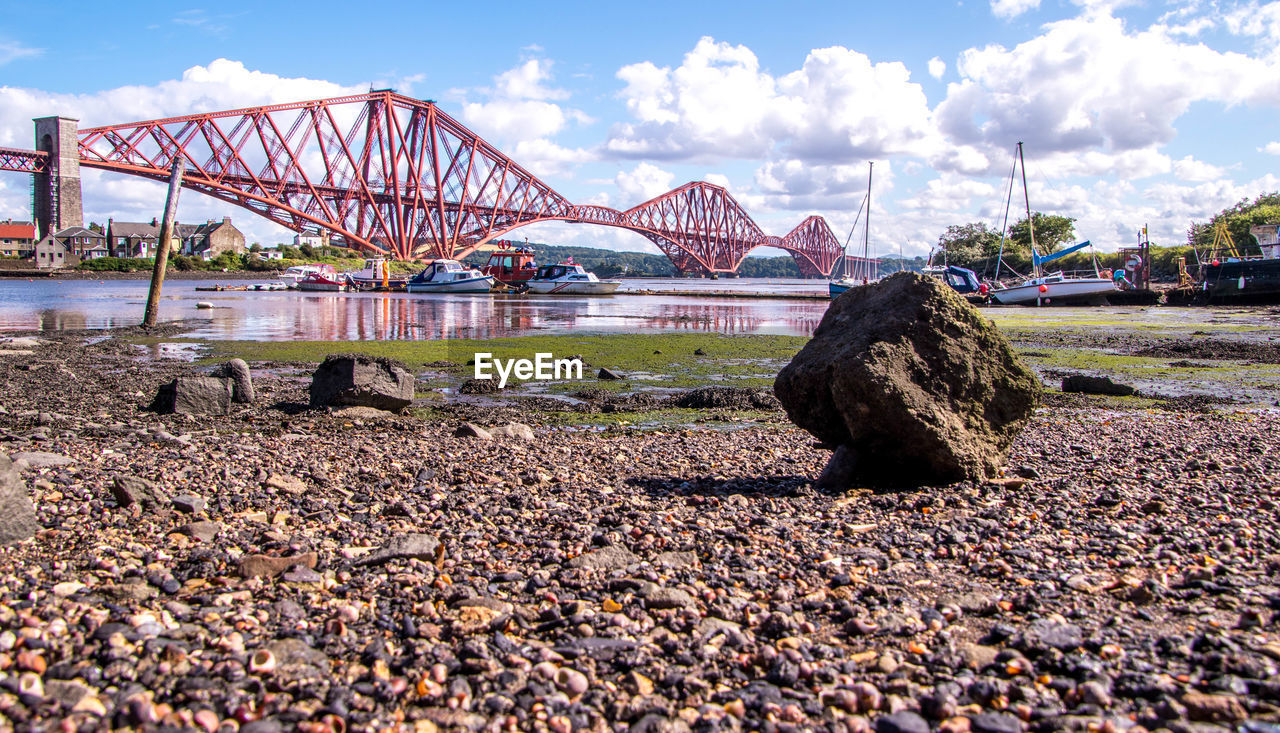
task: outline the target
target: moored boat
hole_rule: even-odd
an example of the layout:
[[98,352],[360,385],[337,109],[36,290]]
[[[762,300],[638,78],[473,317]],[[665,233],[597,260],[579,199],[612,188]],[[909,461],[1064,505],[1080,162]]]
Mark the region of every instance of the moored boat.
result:
[[1245,254],[1236,250],[1233,244],[1229,249],[1223,249],[1201,258],[1202,289],[1209,302],[1274,302],[1280,299],[1280,224],[1265,224],[1252,226],[1249,233],[1257,240],[1260,254]]
[[349,285],[347,277],[344,273],[338,273],[332,265],[325,264],[316,266],[322,269],[311,272],[298,281],[297,288],[303,291],[334,292],[342,292],[348,290]]
[[429,262],[427,267],[407,282],[406,289],[409,293],[489,293],[494,283],[494,278],[475,269],[466,267],[455,260],[439,259]]
[[365,260],[362,270],[345,273],[354,290],[404,290],[409,279],[408,275],[391,275],[391,261],[378,257]]
[[[1023,305],[1072,304],[1103,305],[1107,304],[1106,296],[1119,290],[1116,283],[1097,272],[1091,277],[1058,272],[1045,274],[1042,270],[1042,265],[1092,245],[1090,241],[1085,241],[1051,254],[1041,256],[1037,250],[1033,215],[1030,209],[1022,145],[1018,142],[1014,168],[1021,167],[1022,180],[1032,259],[1032,271],[1031,275],[1011,285],[1004,285],[998,281],[991,293],[991,301],[1003,305]],[[1003,261],[1004,238],[1002,234],[1001,248],[997,261]]]
[[593,273],[586,271],[582,266],[569,262],[544,266],[526,283],[531,293],[545,294],[597,295],[614,293],[621,284],[620,280],[601,280]]
[[537,269],[533,251],[526,247],[518,247],[511,249],[505,249],[491,253],[488,262],[481,268],[481,272],[492,277],[498,282],[509,287],[520,288],[536,275]]
[[282,280],[289,288],[296,288],[303,278],[314,272],[323,272],[326,267],[332,270],[332,266],[316,263],[315,264],[299,265],[289,267],[280,276]]
[[1059,272],[1031,278],[1010,287],[1000,288],[991,291],[991,300],[1002,305],[1081,304],[1105,305],[1107,294],[1117,292],[1117,288],[1111,279],[1100,277],[1072,277]]

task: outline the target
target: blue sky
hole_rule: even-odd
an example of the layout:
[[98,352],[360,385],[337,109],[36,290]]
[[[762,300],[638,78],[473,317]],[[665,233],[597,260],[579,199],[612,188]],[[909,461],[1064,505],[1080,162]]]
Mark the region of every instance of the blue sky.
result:
[[[626,208],[694,179],[726,185],[767,233],[783,235],[810,214],[822,214],[843,239],[865,193],[867,160],[876,161],[871,240],[878,253],[925,254],[948,225],[977,221],[998,225],[1015,142],[1025,140],[1033,209],[1076,217],[1078,234],[1106,251],[1129,243],[1146,222],[1156,243],[1181,244],[1189,224],[1243,198],[1279,189],[1280,2],[1144,2],[1000,0],[946,3],[658,2],[643,3],[368,5],[364,15],[350,3],[64,3],[0,8],[0,146],[32,148],[30,118],[52,114],[76,116],[84,127],[391,87],[438,104],[573,201]],[[155,183],[87,170],[85,180],[86,219],[150,220],[162,207],[164,189]],[[654,251],[639,235],[607,228],[544,224],[519,230],[533,240]],[[292,234],[237,208],[187,193],[179,209],[184,221],[231,215],[252,241],[283,242]],[[0,173],[0,217],[29,218],[29,182],[21,175]],[[71,44],[55,43],[59,26],[82,34]]]

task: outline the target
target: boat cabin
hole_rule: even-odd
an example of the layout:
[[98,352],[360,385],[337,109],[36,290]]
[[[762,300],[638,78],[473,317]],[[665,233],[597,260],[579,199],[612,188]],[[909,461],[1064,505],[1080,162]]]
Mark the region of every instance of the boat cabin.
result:
[[540,280],[547,280],[590,281],[590,276],[581,265],[565,263],[547,265],[538,269],[535,279]]
[[976,275],[972,270],[953,265],[945,267],[944,279],[952,289],[961,294],[979,293],[980,284]]
[[522,283],[532,278],[537,268],[535,262],[533,250],[522,247],[516,249],[493,252],[490,256],[488,262],[480,269],[484,274],[492,276],[499,282],[510,285]]
[[434,260],[429,263],[416,279],[420,281],[445,282],[473,279],[480,275],[455,260]]

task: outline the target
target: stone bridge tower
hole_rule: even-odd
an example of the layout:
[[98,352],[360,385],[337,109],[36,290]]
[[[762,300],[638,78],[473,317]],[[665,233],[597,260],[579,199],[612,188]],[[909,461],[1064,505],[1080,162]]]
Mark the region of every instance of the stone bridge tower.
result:
[[72,226],[83,226],[82,195],[78,146],[78,120],[64,117],[35,118],[36,149],[50,155],[48,172],[35,174],[34,209],[38,237],[43,237]]

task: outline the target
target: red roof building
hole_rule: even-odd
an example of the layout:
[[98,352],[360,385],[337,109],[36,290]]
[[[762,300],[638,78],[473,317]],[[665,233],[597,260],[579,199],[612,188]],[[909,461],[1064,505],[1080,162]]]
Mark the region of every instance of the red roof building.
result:
[[33,224],[25,222],[15,222],[9,221],[0,222],[0,256],[13,257],[22,257],[27,256],[32,252],[35,242],[35,229]]

